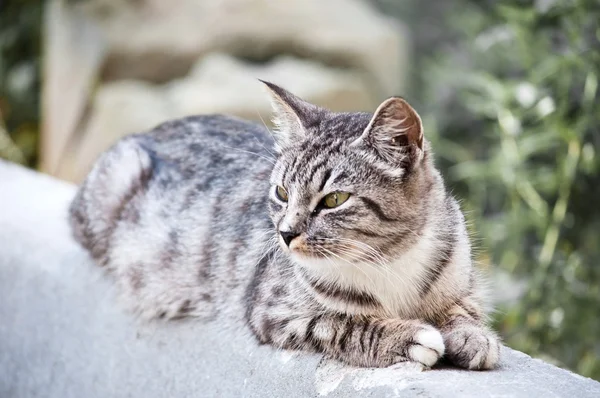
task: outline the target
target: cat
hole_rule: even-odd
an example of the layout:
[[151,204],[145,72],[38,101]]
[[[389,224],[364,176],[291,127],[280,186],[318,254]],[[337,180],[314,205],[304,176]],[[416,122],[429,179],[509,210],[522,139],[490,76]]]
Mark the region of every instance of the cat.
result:
[[112,273],[127,307],[144,318],[221,317],[243,320],[259,342],[280,348],[321,353],[354,366],[381,367],[410,360],[431,368],[442,356],[457,366],[470,369],[492,369],[498,364],[501,345],[498,336],[485,325],[483,280],[473,265],[465,219],[455,199],[449,195],[433,162],[433,155],[419,115],[404,99],[395,96],[384,101],[373,113],[335,113],[312,104],[271,83],[263,81],[272,98],[275,131],[237,118],[218,115],[194,116],[164,123],[149,132],[127,136],[99,157],[70,206],[70,222],[76,239],[88,250],[95,261]]

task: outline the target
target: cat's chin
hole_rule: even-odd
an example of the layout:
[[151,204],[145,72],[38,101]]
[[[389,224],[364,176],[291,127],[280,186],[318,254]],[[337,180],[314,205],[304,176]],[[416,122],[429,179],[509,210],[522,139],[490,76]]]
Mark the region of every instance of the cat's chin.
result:
[[306,251],[296,250],[291,250],[287,250],[292,259],[298,262],[315,261],[325,261],[324,257],[317,254]]

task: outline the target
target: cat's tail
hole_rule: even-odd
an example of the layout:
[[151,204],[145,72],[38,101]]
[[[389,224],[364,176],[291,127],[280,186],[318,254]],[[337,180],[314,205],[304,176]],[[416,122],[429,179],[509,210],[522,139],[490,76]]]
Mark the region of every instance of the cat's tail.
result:
[[75,239],[88,249],[94,259],[100,264],[107,264],[111,237],[121,217],[137,217],[134,207],[129,205],[135,198],[140,196],[147,188],[148,182],[152,176],[153,164],[151,155],[140,145],[137,137],[131,136],[120,141],[101,156],[92,169],[79,189],[69,209],[69,219]]

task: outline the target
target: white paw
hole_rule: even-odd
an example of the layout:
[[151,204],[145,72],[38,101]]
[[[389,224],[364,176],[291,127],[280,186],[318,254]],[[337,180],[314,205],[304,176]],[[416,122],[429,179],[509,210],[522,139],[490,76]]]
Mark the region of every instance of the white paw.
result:
[[430,367],[434,365],[444,353],[445,347],[442,335],[439,331],[432,327],[428,327],[416,333],[414,340],[416,344],[412,345],[409,349],[409,354],[411,359]]

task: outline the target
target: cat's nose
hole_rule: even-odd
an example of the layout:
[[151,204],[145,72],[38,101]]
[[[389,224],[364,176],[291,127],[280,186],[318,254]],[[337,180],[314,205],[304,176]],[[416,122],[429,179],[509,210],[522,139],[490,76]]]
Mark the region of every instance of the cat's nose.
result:
[[287,247],[288,245],[288,248],[292,240],[300,235],[299,233],[292,231],[280,231],[280,235],[281,235]]

